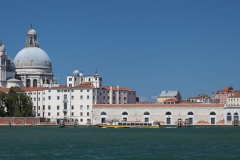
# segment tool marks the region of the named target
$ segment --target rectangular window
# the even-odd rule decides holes
[[[80,90],[80,92],[83,92],[83,90]]]
[[[71,115],[74,116],[74,112],[72,112]]]
[[[83,99],[83,96],[81,94],[80,99]]]
[[[72,105],[72,109],[74,109],[74,105]]]
[[[40,98],[38,98],[38,101],[40,101]]]
[[[83,109],[83,105],[80,105],[80,109],[82,110]]]
[[[83,119],[80,119],[80,122],[83,122]]]
[[[61,99],[59,98],[61,97],[57,96],[57,100]]]
[[[83,112],[80,112],[80,116],[83,116]]]
[[[72,100],[74,99],[74,96],[71,96]]]
[[[44,96],[43,101],[45,101],[45,97]]]
[[[87,116],[89,116],[89,112],[87,112]]]
[[[89,92],[89,90],[86,91]]]
[[[51,106],[49,104],[48,109],[49,110],[51,110]]]
[[[103,96],[104,101],[105,100],[105,96]]]
[[[89,110],[89,105],[87,105],[87,110]]]
[[[36,98],[34,98],[34,101],[36,101]]]
[[[87,96],[87,99],[89,99],[89,96]]]
[[[57,106],[57,110],[59,110],[59,106]]]
[[[72,81],[72,78],[69,78],[69,81]]]
[[[64,94],[64,99],[67,99],[67,94]]]
[[[45,110],[45,105],[43,105],[43,110]]]
[[[60,90],[57,90],[57,92],[60,92]]]
[[[145,122],[149,122],[149,118],[145,118],[144,121]]]
[[[51,100],[51,96],[48,96],[48,100]]]
[[[72,84],[69,84],[69,87],[72,87]]]
[[[48,90],[48,92],[51,92],[51,90]]]
[[[49,117],[51,115],[49,111],[48,114]]]

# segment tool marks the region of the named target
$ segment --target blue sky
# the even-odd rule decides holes
[[[102,1],[86,1],[74,0],[70,1],[58,0],[44,0],[40,1],[34,0],[24,0],[22,1],[10,0],[1,1],[1,10],[0,39],[4,40],[8,55],[13,59],[18,52],[25,46],[25,38],[32,22],[38,35],[38,39],[40,46],[51,58],[55,77],[59,77],[62,84],[66,84],[66,76],[76,69],[83,71],[85,75],[94,74],[96,68],[98,72],[103,78],[103,85],[118,85],[127,87],[137,91],[137,95],[148,101],[154,101],[151,96],[156,96],[160,94],[162,90],[179,90],[183,98],[195,96],[201,93],[209,94],[213,91],[219,90],[226,86],[232,85],[235,89],[240,90],[240,73],[239,69],[240,49],[240,23],[239,19],[240,15],[240,1],[204,0],[185,0],[181,1],[177,0],[158,0],[144,1],[140,0]]]

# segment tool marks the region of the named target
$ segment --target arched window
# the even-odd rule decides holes
[[[171,115],[171,112],[166,112],[166,115]]]
[[[101,115],[107,115],[106,112],[101,112]]]
[[[147,112],[144,112],[144,115],[150,115],[149,112],[145,111]]]
[[[37,87],[37,80],[35,78],[33,81],[33,87]]]
[[[238,117],[238,113],[236,111],[234,114],[234,120],[238,119],[236,120],[240,119]]]
[[[210,115],[216,115],[216,113],[215,112],[211,112]]]
[[[227,121],[232,121],[232,118],[231,113],[227,113]]]
[[[28,79],[27,78],[26,87],[31,87],[31,81],[32,80]]]
[[[128,115],[128,113],[127,112],[123,112],[122,115]]]
[[[193,112],[188,112],[188,115],[194,115]]]

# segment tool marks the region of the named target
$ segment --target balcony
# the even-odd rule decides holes
[[[62,109],[64,110],[62,111],[66,113],[68,110],[69,109]]]
[[[63,99],[62,103],[63,102],[64,103],[68,103],[68,100],[67,99]]]

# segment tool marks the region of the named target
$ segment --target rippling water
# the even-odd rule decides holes
[[[55,127],[0,127],[0,159],[85,159],[148,159],[240,159],[240,127],[231,127],[202,127],[174,128],[162,127],[159,129],[106,129],[94,127],[80,127],[76,128],[72,127],[61,128]]]

